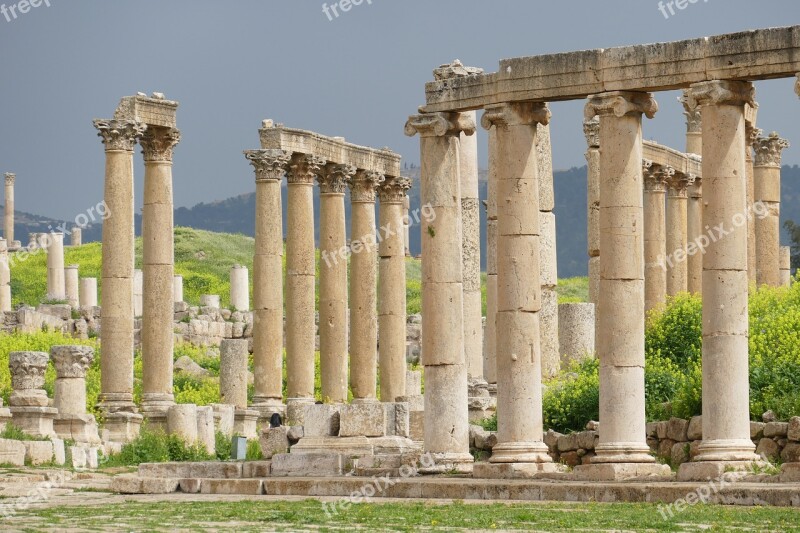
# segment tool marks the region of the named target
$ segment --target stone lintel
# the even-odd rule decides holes
[[[148,97],[142,94],[134,96],[126,97],[122,98],[114,116],[114,120],[127,120],[144,123],[150,126],[168,128],[177,128],[176,114],[177,115],[178,102],[164,99],[159,93],[154,93],[154,97]]]
[[[800,71],[800,25],[780,28],[761,29],[698,39],[536,56],[502,60],[498,72],[445,79],[428,83],[426,87],[427,105],[420,108],[424,113],[475,110],[497,103],[524,101],[555,101],[581,99],[593,94],[625,90],[654,92],[685,88],[694,83],[715,80],[758,80],[793,77]]]
[[[265,120],[260,130],[261,148],[283,150],[288,152],[310,154],[321,158],[332,164],[350,164],[361,170],[378,172],[388,177],[400,177],[400,168],[401,156],[387,148],[377,149],[361,146],[346,142],[342,137],[328,137],[309,131],[285,127],[270,120]]]
[[[663,167],[669,167],[674,168],[676,173],[688,176],[702,177],[702,159],[698,156],[691,154],[686,154],[672,148],[650,141],[644,141],[643,146],[643,158],[652,162],[654,166]]]

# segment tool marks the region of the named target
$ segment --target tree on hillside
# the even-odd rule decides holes
[[[784,223],[785,229],[789,232],[792,242],[792,268],[795,269],[800,268],[800,225],[796,224],[793,221],[789,220]]]

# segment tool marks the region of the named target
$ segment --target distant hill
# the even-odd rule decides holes
[[[587,228],[586,167],[555,171],[554,181],[556,202],[559,277],[564,278],[587,275]],[[175,210],[175,225],[224,233],[230,233],[254,236],[255,194],[251,193],[219,201],[199,204],[191,208],[182,207]],[[782,222],[790,219],[800,224],[800,166],[785,166],[783,170],[782,207]],[[18,239],[27,244],[28,233],[48,231],[48,227],[57,228],[63,222],[18,211],[15,231]],[[412,166],[404,169],[403,173],[414,180],[414,187],[410,193],[413,208],[419,207],[419,168]],[[95,225],[82,231],[84,243],[101,240],[101,226]],[[411,251],[415,256],[421,252],[421,236],[418,228],[411,228]],[[486,171],[481,174],[480,189],[480,198],[485,201],[487,193]],[[291,214],[287,213],[286,198],[286,188],[284,184],[283,194],[284,230]],[[486,236],[485,211],[482,211],[481,234],[484,241]],[[349,198],[345,198],[346,214],[349,221],[350,209]],[[136,222],[138,236],[141,228],[141,217],[137,215]],[[790,244],[788,233],[783,231],[783,244]],[[319,196],[315,195],[314,203],[317,214],[319,209]],[[486,266],[485,250],[482,252],[482,267]],[[318,238],[319,227],[314,229]]]

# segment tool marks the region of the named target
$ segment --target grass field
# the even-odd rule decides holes
[[[795,531],[800,530],[800,509],[754,507],[731,507],[696,505],[664,521],[656,504],[604,504],[540,503],[517,504],[413,503],[356,504],[334,513],[329,503],[327,514],[321,502],[313,500],[288,502],[256,501],[181,502],[176,500],[153,503],[128,502],[115,505],[63,507],[21,511],[6,525],[16,531],[189,531],[212,530],[257,531],[481,531],[504,530],[545,531]]]

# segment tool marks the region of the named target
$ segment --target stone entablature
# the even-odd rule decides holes
[[[677,175],[692,176],[696,178],[702,178],[702,158],[697,155],[684,153],[666,146],[650,141],[643,141],[643,158],[648,161],[652,162],[653,166],[660,167],[672,167]]]
[[[176,118],[178,102],[165,99],[162,93],[154,93],[150,98],[141,92],[135,96],[126,97],[122,98],[113,119],[143,123],[149,126],[174,129],[177,125]]]
[[[424,113],[473,110],[500,103],[524,101],[554,101],[585,98],[590,95],[613,91],[664,91],[687,87],[694,83],[713,80],[746,79],[751,81],[794,76],[800,69],[800,26],[756,30],[681,41],[572,52],[501,60],[498,72],[437,80],[426,84],[427,105],[420,110]]]
[[[264,120],[260,130],[261,148],[266,149],[282,150],[291,153],[311,154],[324,160],[331,164],[348,164],[364,170],[379,172],[385,176],[400,177],[400,155],[386,148],[380,150],[356,145],[346,142],[342,137],[328,137],[309,131],[285,127],[281,124],[276,124],[271,120]]]

